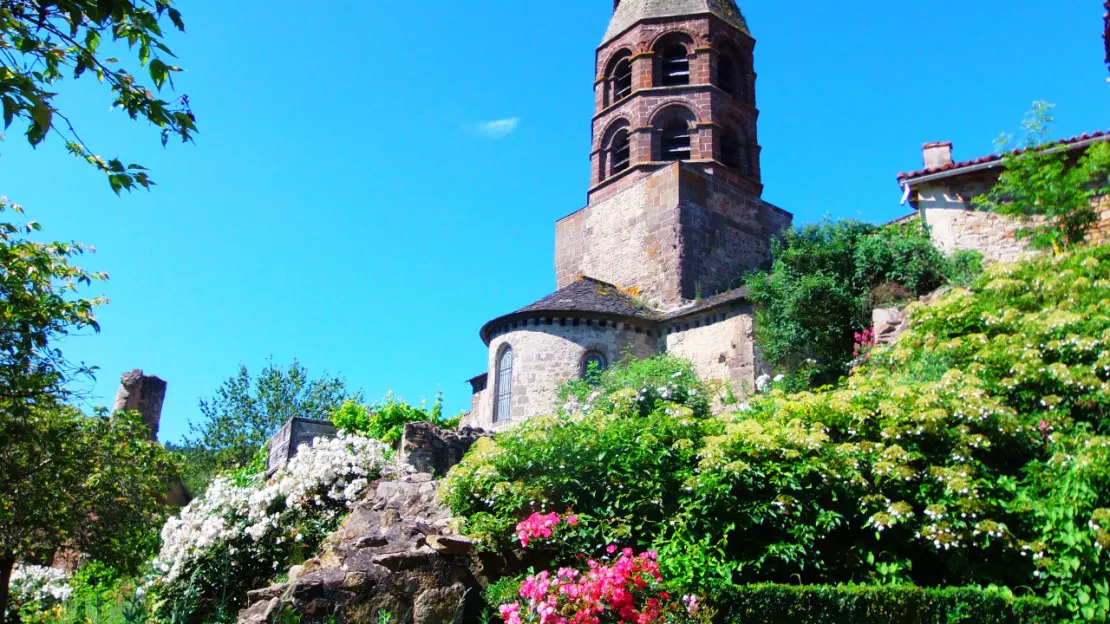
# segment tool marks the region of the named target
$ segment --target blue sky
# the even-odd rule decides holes
[[[150,166],[158,187],[118,199],[91,168],[72,160],[54,138],[32,153],[15,128],[0,146],[0,191],[24,206],[53,239],[75,239],[98,247],[83,266],[111,273],[111,281],[88,292],[112,299],[100,315],[103,333],[71,339],[68,355],[102,367],[91,403],[109,405],[122,371],[140,367],[169,381],[161,438],[175,440],[197,416],[197,399],[208,395],[243,362],[256,371],[270,355],[279,363],[298,357],[312,372],[338,372],[373,399],[391,389],[414,402],[442,390],[451,413],[469,407],[467,378],[484,371],[485,353],[477,332],[482,323],[553,291],[553,222],[585,205],[594,54],[611,12],[610,0],[361,2],[342,0],[315,5],[287,0],[180,1],[189,31],[169,41],[188,71],[176,83],[190,97],[202,131],[195,145],[161,148],[156,131],[109,112],[109,99],[94,83],[71,85],[59,99],[97,152]],[[828,217],[882,221],[903,215],[895,174],[920,167],[923,142],[952,139],[958,160],[989,154],[999,133],[1014,130],[1035,98],[1057,103],[1058,136],[1106,128],[1110,94],[1101,46],[1101,3],[1091,0],[858,1],[854,2],[748,0],[741,5],[755,36],[765,199],[795,213],[796,224]]]

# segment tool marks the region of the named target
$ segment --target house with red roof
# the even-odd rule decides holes
[[[996,154],[963,161],[954,161],[952,142],[927,143],[923,148],[924,167],[919,171],[900,173],[897,178],[903,194],[903,203],[913,207],[929,229],[934,244],[947,254],[961,249],[978,251],[990,262],[1008,262],[1017,260],[1031,253],[1024,240],[1016,239],[1015,233],[1022,225],[1014,219],[976,209],[973,199],[987,193],[997,182],[1004,169],[1004,154]],[[1048,149],[1066,151],[1077,159],[1089,146],[1110,140],[1110,133],[1097,132],[1069,138]],[[1096,198],[1101,215],[1100,234],[1110,231],[1110,196]],[[1025,150],[1015,150],[1013,154],[1020,154]]]

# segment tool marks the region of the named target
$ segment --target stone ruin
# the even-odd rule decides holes
[[[281,620],[280,615],[290,609],[297,613],[302,623],[338,621],[357,622],[378,622],[378,613],[389,612],[397,619],[415,624],[446,624],[450,622],[476,621],[481,607],[481,587],[488,582],[486,567],[470,540],[453,532],[449,525],[450,511],[437,500],[440,484],[435,477],[444,475],[485,432],[469,428],[453,431],[442,430],[429,423],[417,422],[406,425],[399,450],[416,472],[394,479],[373,483],[362,500],[337,530],[325,541],[318,556],[290,569],[287,582],[247,593],[248,606],[239,613],[239,624],[261,624]]]
[[[157,440],[162,409],[167,387],[167,382],[153,375],[145,375],[141,369],[135,369],[122,375],[120,386],[117,392],[112,411],[135,411],[141,414],[143,424],[148,427],[150,440]]]

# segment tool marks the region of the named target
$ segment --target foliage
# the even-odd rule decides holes
[[[163,493],[177,470],[164,448],[147,440],[148,432],[137,413],[123,412],[107,416],[87,417],[73,408],[45,403],[18,417],[6,412],[0,419],[0,444],[5,445],[0,457],[0,473],[4,482],[0,490],[0,562],[0,579],[15,560],[40,560],[63,548],[84,552],[94,559],[125,568],[133,567],[148,556],[154,543],[154,530],[164,512]]]
[[[442,393],[438,394],[430,411],[423,402],[418,406],[411,405],[389,393],[379,402],[369,406],[365,406],[356,401],[347,401],[330,416],[334,425],[341,430],[370,437],[391,445],[400,441],[406,424],[413,422],[429,422],[443,428],[456,428],[459,422],[457,418],[443,419],[443,402]]]
[[[162,530],[163,547],[154,563],[155,574],[151,585],[152,606],[157,616],[175,621],[222,621],[233,618],[248,591],[265,584],[280,568],[309,558],[373,480],[398,470],[390,462],[391,450],[377,440],[341,433],[337,438],[317,438],[311,446],[303,446],[290,463],[267,480],[262,472],[250,474],[243,470],[214,479],[204,496],[191,502],[178,516],[168,520]]]
[[[5,410],[20,410],[47,395],[57,398],[66,396],[66,383],[93,371],[84,365],[75,365],[64,358],[56,343],[67,336],[85,329],[100,330],[92,311],[106,301],[100,298],[84,299],[73,296],[79,288],[107,278],[105,274],[88,272],[70,263],[88,251],[88,247],[75,243],[38,243],[27,236],[42,229],[38,223],[32,221],[23,226],[0,222],[0,306],[0,319],[3,329],[0,333],[0,400],[9,405]],[[10,211],[22,216],[23,208],[0,196],[0,215]],[[12,440],[0,440],[1,445]]]
[[[869,327],[871,307],[927,294],[955,278],[966,280],[979,264],[967,253],[947,259],[934,247],[919,221],[880,227],[855,221],[813,224],[787,233],[772,245],[773,264],[769,271],[749,274],[746,279],[750,299],[757,304],[756,337],[762,355],[774,368],[793,377],[794,387],[832,383],[849,371],[855,334]]]
[[[55,568],[33,565],[18,564],[12,571],[10,585],[10,600],[7,606],[7,613],[0,612],[0,621],[16,621],[17,616],[23,620],[41,613],[56,613],[61,604],[69,598],[73,590],[64,571]]]
[[[477,446],[450,474],[442,495],[457,515],[468,515],[463,529],[491,550],[514,549],[513,528],[530,514],[573,511],[580,523],[571,528],[561,526],[542,545],[555,565],[569,565],[579,552],[597,556],[599,544],[618,542],[659,553],[663,573],[685,590],[715,595],[751,583],[1030,587],[1076,620],[1103,620],[1110,616],[1109,567],[1105,549],[1110,543],[1110,302],[1110,247],[1090,247],[1066,255],[992,267],[967,290],[956,288],[930,305],[913,304],[911,329],[891,348],[875,348],[868,363],[834,388],[792,394],[771,388],[731,414],[716,417],[684,400],[696,382],[681,375],[667,392],[644,392],[655,383],[619,388],[604,384],[557,417],[536,419]],[[606,373],[610,378],[637,379],[646,368],[682,370],[682,363],[660,360]]]
[[[1030,624],[1057,622],[1057,614],[1041,601],[1031,598],[1013,598],[1006,591],[974,588],[925,589],[908,586],[807,586],[762,584],[738,587],[717,598],[722,607],[722,620],[739,624],[777,624],[783,622],[798,624],[845,624],[861,622],[880,624]]]
[[[0,102],[5,130],[17,120],[26,123],[26,137],[32,146],[37,146],[52,132],[61,136],[70,152],[103,172],[115,192],[152,185],[145,168],[116,159],[106,160],[94,154],[65,115],[58,109],[55,90],[65,79],[93,75],[99,82],[107,84],[113,96],[112,107],[125,111],[131,119],[144,119],[161,129],[163,146],[173,134],[190,141],[197,128],[186,96],[167,101],[155,94],[168,84],[173,87],[172,74],[182,69],[166,61],[174,57],[164,42],[164,27],[171,24],[176,30],[185,31],[181,15],[169,0],[101,0],[93,3],[74,0],[34,1],[0,2]],[[112,54],[125,48],[131,51],[153,85],[153,91],[147,87]]]
[[[325,420],[347,400],[361,401],[361,393],[349,391],[343,378],[326,375],[313,380],[306,368],[295,359],[287,366],[275,365],[271,359],[255,377],[241,364],[237,374],[224,381],[217,390],[214,397],[200,400],[199,406],[203,419],[200,424],[190,423],[192,436],[179,451],[190,460],[191,486],[206,485],[216,473],[246,465],[261,446],[288,420],[295,417]]]
[[[1038,101],[1022,124],[1025,136],[1017,150],[1012,137],[1005,135],[998,141],[1000,151],[1008,151],[1003,160],[1005,170],[989,193],[974,199],[976,205],[1002,215],[1019,217],[1027,224],[1017,232],[1019,237],[1028,238],[1032,247],[1060,252],[1084,244],[1090,228],[1100,218],[1091,200],[1110,191],[1110,144],[1103,142],[1090,146],[1077,160],[1072,157],[1062,143],[1049,141],[1053,105]]]

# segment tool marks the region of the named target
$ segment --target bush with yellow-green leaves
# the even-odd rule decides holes
[[[523,425],[479,446],[450,476],[444,495],[456,514],[467,518],[463,529],[493,550],[513,549],[512,526],[534,512],[574,512],[580,524],[540,546],[556,565],[570,564],[579,552],[600,556],[610,542],[658,552],[680,591],[724,595],[748,583],[993,586],[995,591],[1042,596],[1068,618],[1094,621],[1110,617],[1110,568],[1105,551],[1110,539],[1110,247],[1090,247],[1068,255],[991,268],[968,289],[954,289],[931,304],[914,306],[912,327],[893,348],[877,349],[868,363],[835,386],[793,395],[773,388],[721,416],[710,413],[706,386],[694,378],[687,363],[666,358],[628,363],[605,373],[597,384],[572,384],[562,414]]]

